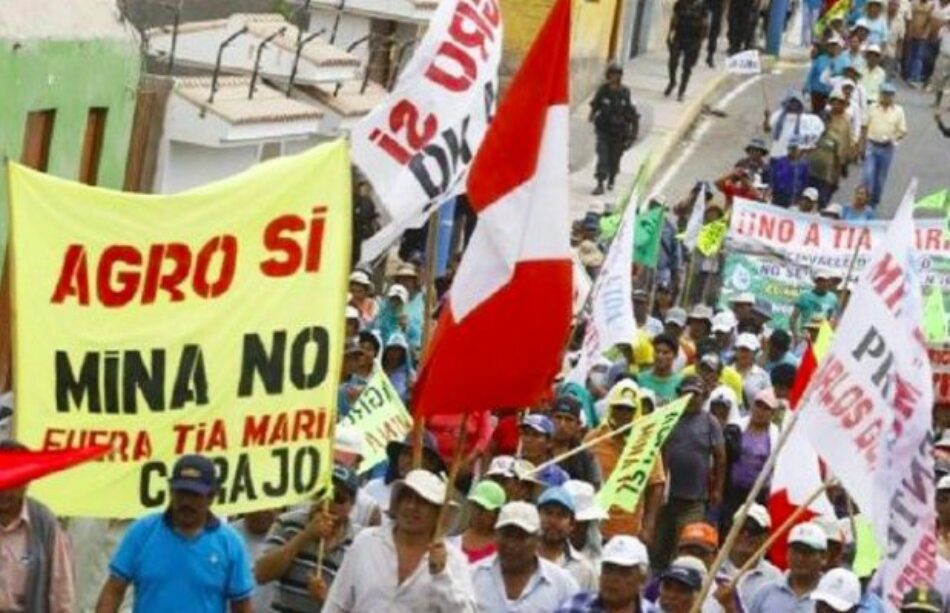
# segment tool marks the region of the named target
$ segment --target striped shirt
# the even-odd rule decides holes
[[[288,569],[278,580],[270,610],[279,613],[307,613],[322,610],[322,603],[315,600],[308,594],[307,585],[310,577],[316,572],[319,541],[312,541],[300,550]],[[273,525],[267,539],[265,554],[286,544],[305,528],[311,517],[311,509],[303,509],[288,512],[280,516]],[[334,547],[325,551],[321,572],[325,581],[330,585],[335,577],[346,551],[353,539],[352,525],[348,521],[344,539]]]

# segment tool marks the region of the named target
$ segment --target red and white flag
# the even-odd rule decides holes
[[[470,169],[467,186],[470,203],[479,220],[455,278],[422,365],[414,396],[417,414],[462,413],[532,405],[549,394],[553,380],[561,367],[561,355],[569,334],[572,309],[572,266],[569,240],[568,159],[570,0],[558,0],[505,96]]]
[[[768,509],[774,526],[779,526],[792,516],[823,483],[819,459],[817,454],[802,429],[797,426],[789,435],[777,458],[772,478]],[[815,343],[808,346],[802,358],[789,399],[792,411],[797,408],[801,397],[818,363],[827,351],[833,333],[827,322],[820,331]],[[824,493],[809,504],[808,508],[800,515],[796,523],[804,523],[818,516],[834,517],[834,509]],[[787,545],[788,530],[769,551],[769,559],[781,569],[787,569]],[[789,412],[786,416],[786,424],[791,416]]]

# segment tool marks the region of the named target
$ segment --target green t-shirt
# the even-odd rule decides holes
[[[677,389],[683,378],[681,374],[673,373],[666,377],[657,376],[652,369],[642,372],[636,379],[639,385],[652,391],[656,394],[658,407],[669,403],[677,398]]]
[[[803,329],[810,321],[814,316],[819,314],[829,319],[834,315],[838,305],[837,296],[830,291],[820,296],[812,290],[807,290],[801,294],[795,304],[799,312],[798,326],[799,330]]]

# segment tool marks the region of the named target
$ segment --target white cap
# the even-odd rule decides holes
[[[349,320],[350,319],[357,319],[357,320],[361,319],[360,311],[355,307],[350,305],[345,308],[345,319]]]
[[[334,450],[358,455],[362,455],[363,447],[363,435],[361,430],[355,426],[347,425],[338,425],[335,432],[334,439]]]
[[[514,477],[514,473],[515,457],[508,455],[500,455],[493,458],[485,475],[487,477],[497,476],[506,477]]]
[[[602,521],[608,519],[609,516],[607,512],[603,510],[597,502],[595,496],[595,490],[592,484],[579,480],[573,479],[563,483],[563,488],[573,497],[575,504],[575,520],[580,522],[593,521]]]
[[[812,601],[823,602],[835,610],[843,612],[851,610],[860,602],[862,595],[860,581],[854,573],[841,567],[831,569],[823,575],[814,591],[809,595]]]
[[[712,328],[713,332],[731,333],[737,324],[736,318],[732,311],[726,310],[715,315],[713,319]]]
[[[754,304],[756,300],[754,295],[750,292],[742,292],[733,297],[729,302],[733,304]]]
[[[803,197],[812,201],[817,202],[819,199],[819,193],[817,189],[813,187],[809,187],[804,189],[802,193]]]
[[[372,283],[368,274],[361,270],[355,270],[350,274],[349,279],[349,283],[354,283],[365,286],[372,286]]]
[[[827,551],[827,537],[824,530],[818,524],[811,522],[806,522],[793,527],[789,535],[788,542],[790,545],[796,543],[802,544],[814,550]]]
[[[409,299],[409,293],[406,287],[400,284],[393,284],[390,288],[387,293],[387,297],[391,298],[393,297],[397,297],[401,299],[403,303],[408,303]]]
[[[393,501],[396,498],[398,490],[404,487],[409,488],[425,500],[436,505],[441,506],[445,503],[446,485],[443,479],[437,475],[429,471],[422,469],[414,469],[409,472],[403,480],[396,482],[396,487],[393,488]]]
[[[937,482],[936,489],[937,491],[950,490],[950,475],[945,475]]]
[[[738,335],[735,344],[736,348],[742,348],[747,349],[753,352],[758,352],[760,348],[760,344],[758,338],[752,333],[745,332]]]
[[[882,54],[881,46],[875,43],[870,43],[872,44],[867,45],[863,52],[867,53],[873,53]]]
[[[674,559],[671,565],[695,569],[702,575],[705,576],[707,569],[706,564],[698,557],[687,555],[682,555]]]
[[[507,503],[502,507],[494,528],[499,529],[506,526],[515,526],[530,534],[538,534],[540,530],[540,520],[537,508],[530,503],[519,501]]]
[[[539,485],[546,485],[535,469],[535,465],[531,462],[522,458],[515,458],[512,467],[512,473],[514,477],[520,481],[525,481]]]
[[[750,507],[747,514],[747,518],[755,521],[758,525],[766,530],[770,530],[772,526],[771,518],[767,509],[762,505],[754,502]],[[738,511],[734,517],[734,519],[738,516]]]
[[[649,566],[649,558],[647,550],[644,544],[637,538],[626,535],[618,535],[611,538],[603,548],[601,559],[602,564],[607,563],[625,567],[636,566]]]
[[[826,536],[827,541],[831,542],[844,543],[844,536],[841,532],[837,517],[822,516],[812,519],[811,521],[822,528]]]

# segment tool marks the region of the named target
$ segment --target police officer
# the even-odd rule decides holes
[[[589,119],[595,125],[597,162],[595,177],[598,183],[592,195],[602,195],[605,191],[605,181],[607,190],[613,189],[621,158],[624,152],[636,138],[638,115],[636,109],[632,103],[630,90],[622,84],[623,68],[613,61],[606,70],[606,82],[599,87],[592,101]]]
[[[667,42],[670,54],[668,66],[669,74],[669,83],[663,95],[669,96],[677,84],[677,70],[682,57],[682,70],[679,81],[678,100],[682,102],[693,67],[697,61],[703,41],[707,32],[706,7],[704,0],[676,0],[673,10]]]

